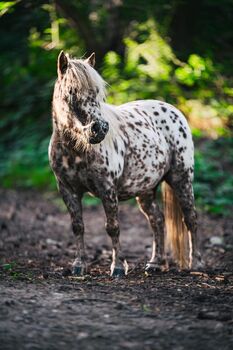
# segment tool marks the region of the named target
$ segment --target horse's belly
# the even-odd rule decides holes
[[[130,167],[125,171],[123,176],[119,183],[118,190],[118,195],[119,199],[127,199],[141,194],[149,191],[155,188],[156,186],[161,180],[168,169],[168,162],[164,160],[156,164],[155,162],[151,162],[151,164],[145,163],[145,166],[134,167]]]
[[[151,190],[159,183],[159,179],[156,180],[158,181],[154,181],[154,179],[151,179],[149,182],[147,179],[146,184],[144,180],[135,182],[133,181],[128,181],[126,185],[121,187],[118,191],[118,196],[119,200],[126,200],[139,195],[143,193],[149,192]]]

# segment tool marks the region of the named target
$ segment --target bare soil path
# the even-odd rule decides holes
[[[110,242],[104,230],[104,215],[101,207],[90,207],[85,209],[86,239],[91,274],[83,278],[72,278],[69,274],[69,268],[75,253],[75,240],[71,233],[69,216],[55,204],[56,197],[44,194],[6,190],[0,190],[0,349],[46,349],[50,350],[65,349],[143,349],[147,350],[218,349],[233,349],[233,220],[199,215],[199,240],[206,266],[204,273],[171,271],[167,273],[145,276],[143,269],[151,248],[151,235],[145,219],[135,206],[123,204],[120,210],[122,246],[130,266],[130,273],[126,278],[118,280],[109,277],[110,253]]]

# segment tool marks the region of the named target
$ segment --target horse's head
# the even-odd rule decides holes
[[[109,128],[108,122],[103,119],[101,108],[101,104],[104,100],[105,94],[105,83],[93,67],[95,63],[95,55],[94,53],[88,58],[84,60],[78,59],[72,59],[62,51],[58,57],[57,68],[58,78],[55,84],[53,100],[53,109],[54,121],[59,130],[63,132],[75,142],[76,146],[84,147],[90,144],[100,143],[105,137]]]

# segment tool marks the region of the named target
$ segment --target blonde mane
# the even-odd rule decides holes
[[[88,91],[92,90],[97,92],[96,101],[100,102],[101,110],[103,114],[104,119],[109,122],[110,127],[105,139],[102,143],[102,145],[107,143],[109,148],[113,147],[113,140],[117,137],[119,130],[119,122],[116,117],[115,113],[115,106],[112,106],[105,103],[106,93],[106,86],[107,84],[95,69],[91,66],[85,60],[79,59],[69,59],[72,75],[72,81],[75,77],[75,83],[78,89],[80,95],[84,94]],[[98,148],[98,145],[92,146],[93,147]]]

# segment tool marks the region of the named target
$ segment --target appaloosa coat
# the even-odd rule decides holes
[[[84,229],[81,200],[84,193],[88,191],[102,200],[106,215],[106,230],[112,240],[113,252],[111,274],[117,276],[127,272],[127,263],[118,257],[120,248],[119,242],[118,201],[136,197],[141,209],[150,222],[153,232],[153,250],[151,259],[146,268],[157,268],[166,264],[164,249],[164,217],[156,202],[156,191],[160,182],[165,181],[165,215],[167,223],[167,245],[172,249],[174,259],[179,263],[180,267],[190,267],[192,261],[196,264],[200,259],[196,246],[196,216],[192,185],[194,160],[193,155],[193,143],[189,127],[183,114],[172,105],[155,100],[134,101],[118,106],[110,105],[104,102],[105,92],[105,83],[100,76],[94,69],[94,53],[87,60],[71,59],[61,51],[58,60],[58,78],[55,84],[53,100],[53,132],[49,149],[49,155],[50,163],[56,177],[59,189],[71,216],[73,231],[77,239],[77,257],[73,264],[73,273],[82,274],[86,272],[86,260],[84,244]],[[188,246],[189,256],[185,250]],[[187,236],[191,236],[190,243]],[[185,224],[182,222],[183,215]]]

